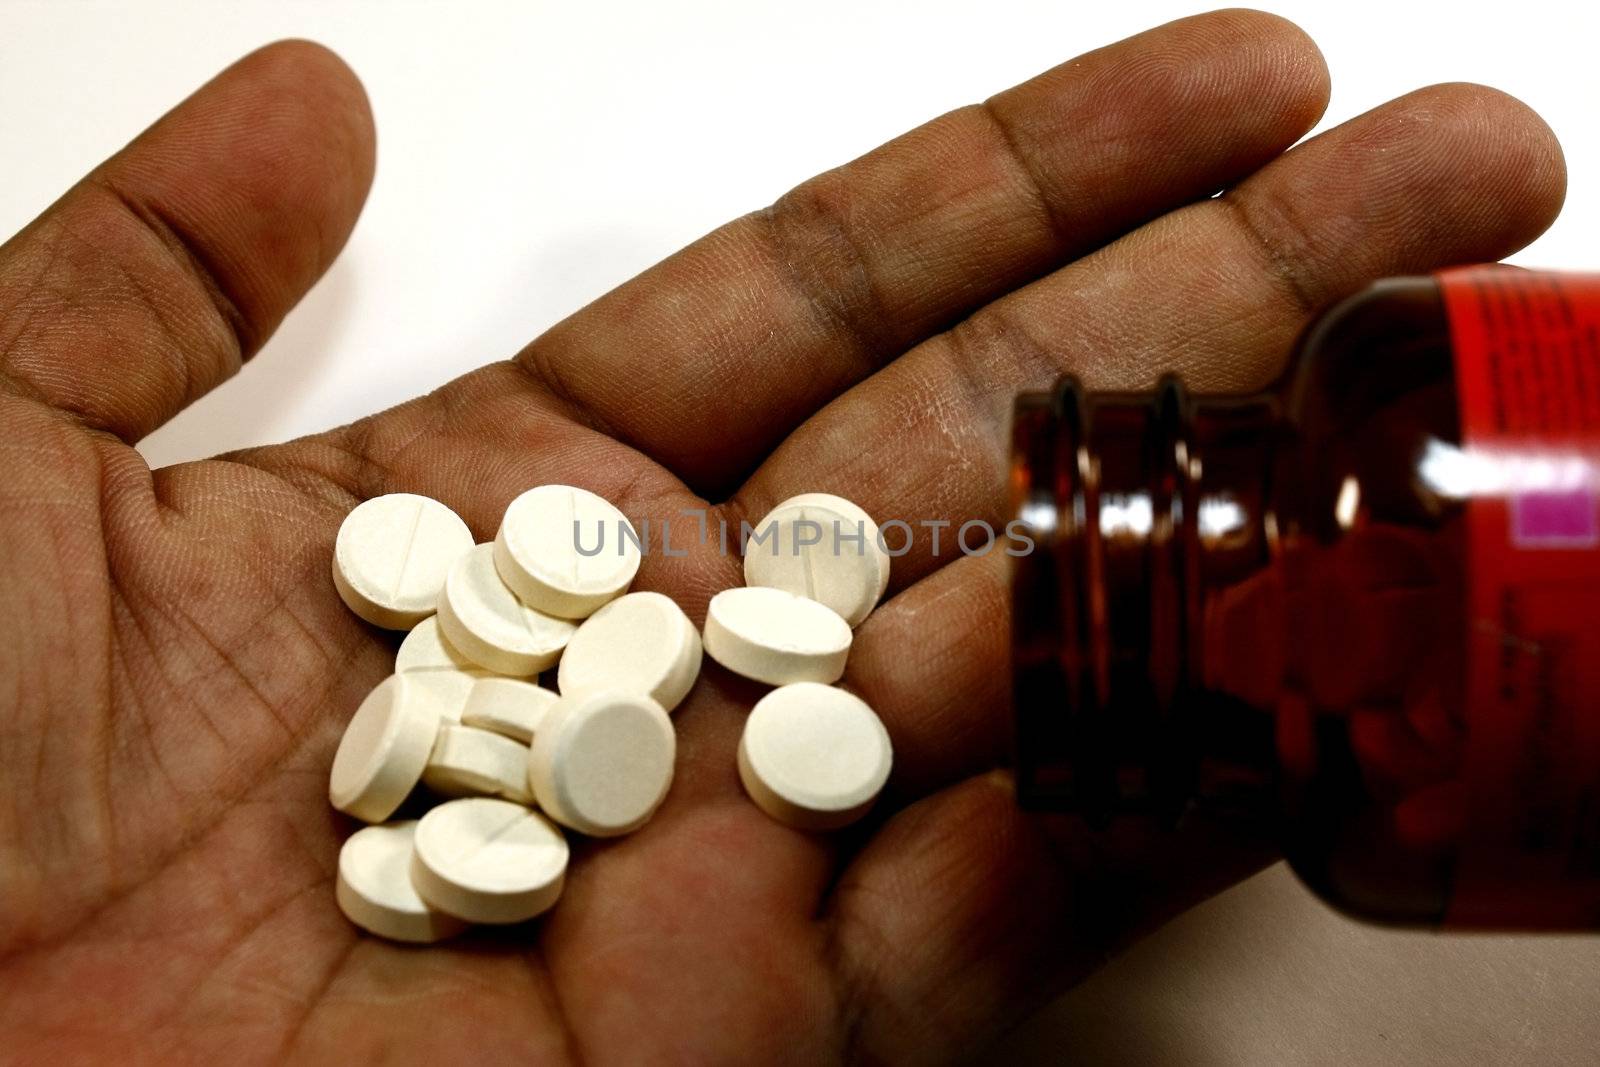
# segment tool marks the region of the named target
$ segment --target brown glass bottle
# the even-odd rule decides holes
[[[1018,793],[1027,806],[1077,810],[1096,822],[1127,815],[1178,821],[1197,806],[1234,818],[1272,820],[1294,869],[1327,901],[1377,921],[1503,927],[1600,928],[1600,278],[1487,267],[1381,281],[1330,309],[1304,332],[1279,387],[1252,397],[1194,397],[1172,378],[1148,394],[1089,394],[1068,378],[1052,392],[1019,397],[1013,426],[1012,493],[1022,553],[1014,560],[1013,661]]]

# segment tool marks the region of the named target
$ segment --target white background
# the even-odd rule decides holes
[[[369,205],[343,258],[245,372],[147,441],[143,451],[157,464],[318,430],[428,389],[483,362],[508,356],[549,325],[706,230],[940,112],[977,100],[1088,49],[1200,8],[1186,4],[1000,0],[601,3],[233,2],[154,0],[136,5],[0,0],[0,236],[18,229],[85,171],[234,57],[280,36],[310,36],[339,50],[364,80],[378,120],[380,165]],[[1278,870],[1241,887],[1157,936],[1018,1034],[1004,1054],[1117,1063],[1592,1062],[1600,1053],[1600,939],[1452,939],[1371,931],[1328,914]],[[1322,2],[1265,4],[1307,28],[1333,68],[1333,99],[1322,129],[1427,82],[1483,81],[1518,95],[1546,116],[1566,147],[1571,182],[1568,207],[1556,227],[1515,262],[1600,270],[1599,14],[1594,3],[1441,4]]]

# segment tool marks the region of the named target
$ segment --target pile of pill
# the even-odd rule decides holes
[[[569,861],[568,831],[594,837],[620,836],[641,827],[664,801],[672,780],[677,738],[669,715],[694,687],[704,653],[733,672],[776,687],[751,709],[738,751],[738,773],[751,799],[772,817],[802,830],[826,830],[845,825],[864,814],[887,781],[892,755],[887,731],[865,702],[833,684],[842,676],[853,632],[888,586],[889,559],[871,519],[856,504],[820,493],[785,500],[755,527],[743,561],[747,586],[721,591],[710,601],[703,637],[675,601],[657,592],[628,592],[645,548],[630,521],[609,502],[581,488],[551,484],[526,491],[508,506],[494,542],[477,545],[462,519],[440,502],[410,493],[370,498],[349,513],[337,534],[332,571],[338,594],[360,618],[380,628],[408,631],[396,654],[395,672],[373,688],[350,720],[333,761],[328,795],[335,808],[370,824],[349,837],[340,853],[335,893],[343,913],[363,930],[404,942],[435,942],[475,925],[528,921],[556,904]],[[437,801],[420,819],[389,821],[413,795]]]

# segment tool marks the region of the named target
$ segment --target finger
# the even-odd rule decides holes
[[[778,500],[801,491],[841,491],[879,519],[1000,522],[1006,482],[1006,428],[1016,392],[1046,387],[1067,370],[1098,388],[1140,388],[1175,370],[1199,390],[1247,390],[1269,383],[1308,317],[1333,300],[1380,276],[1502,257],[1531,240],[1553,220],[1565,191],[1560,149],[1547,126],[1518,101],[1480,86],[1450,85],[1423,90],[1363,115],[1296,148],[1224,195],[1182,209],[983,309],[958,327],[932,339],[832,403],[786,441],[734,499],[732,511],[756,519]],[[903,586],[938,565],[925,530],[894,566],[895,583]]]
[[[1018,809],[1008,775],[997,773],[965,781],[896,815],[842,875],[826,916],[838,973],[850,1060],[908,1062],[962,1060],[1024,1015],[1104,963],[1109,955],[1179,911],[1254,871],[1271,857],[1271,848],[1234,828],[1230,833],[1198,820],[1172,834],[1133,823],[1091,838],[1077,820],[1026,815]]]
[[[309,42],[283,42],[250,54],[212,80],[85,179],[0,249],[0,383],[76,415],[87,424],[134,442],[238,369],[328,266],[350,233],[371,180],[374,148],[371,118],[363,91],[342,60]]]
[[[1327,72],[1313,44],[1293,24],[1261,12],[1229,11],[1182,20],[1085,55],[981,104],[947,114],[854,162],[804,183],[770,208],[731,222],[553,329],[530,345],[520,359],[595,425],[614,431],[708,494],[724,489],[814,409],[914,343],[1008,290],[1102,243],[1154,214],[1213,192],[1291,144],[1316,122],[1328,98]]]

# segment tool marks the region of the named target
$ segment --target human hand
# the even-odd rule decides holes
[[[987,102],[947,115],[717,231],[557,326],[525,349],[411,403],[314,438],[150,472],[131,446],[251,355],[344,243],[372,176],[372,125],[360,87],[339,61],[315,45],[279,44],[247,57],[184,103],[0,249],[0,989],[6,1052],[20,1060],[248,1058],[745,1062],[956,1059],[1165,916],[1248,871],[1265,853],[1198,824],[1166,838],[1129,828],[1104,837],[1017,810],[1002,762],[1009,727],[1005,558],[933,554],[925,532],[895,564],[890,597],[859,630],[845,681],[881,713],[896,746],[895,778],[870,822],[843,836],[806,836],[771,821],[742,796],[733,760],[743,714],[760,691],[710,664],[675,720],[681,753],[672,795],[638,835],[579,846],[562,903],[540,922],[419,950],[362,936],[337,913],[330,880],[348,820],[327,808],[326,772],[345,720],[392,664],[394,644],[343,608],[327,574],[337,523],[362,498],[405,490],[443,499],[486,540],[513,495],[547,481],[586,485],[637,518],[672,519],[705,503],[734,530],[797,491],[837,491],[883,519],[1003,522],[1007,415],[1013,395],[1073,370],[1094,386],[1138,387],[1173,369],[1203,390],[1263,385],[1312,311],[1378,276],[1508,255],[1550,223],[1563,196],[1563,163],[1551,133],[1525,106],[1480,86],[1439,86],[1401,98],[1287,152],[1324,109],[1328,76],[1312,43],[1277,17],[1229,11],[1182,21],[1084,56]],[[635,587],[668,592],[699,622],[712,592],[741,582],[739,560],[685,539],[686,558],[648,554]]]

